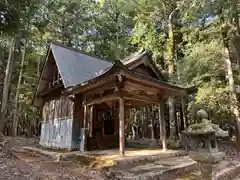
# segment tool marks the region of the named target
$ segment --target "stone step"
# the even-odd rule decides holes
[[[189,158],[188,156],[184,156],[180,157],[175,157],[167,158],[153,162],[154,163],[148,163],[137,165],[131,168],[125,168],[115,172],[116,180],[117,178],[125,180],[164,180],[168,179],[169,180],[174,178],[179,174],[196,170],[197,166],[197,163]]]
[[[140,163],[148,163],[153,162],[164,159],[173,157],[186,156],[189,154],[185,151],[180,150],[182,151],[165,152],[159,153],[161,154],[149,155],[136,156],[120,158],[114,159],[116,166],[117,167],[122,168],[134,166]]]

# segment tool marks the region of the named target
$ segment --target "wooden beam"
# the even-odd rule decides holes
[[[159,96],[157,95],[153,96],[155,95],[143,95],[135,94],[128,92],[125,91],[121,94],[123,94],[124,99],[136,100],[137,101],[145,102],[149,104],[153,104],[158,103],[162,101],[162,98]]]
[[[165,107],[165,103],[163,102],[159,104],[159,118],[160,130],[160,134],[162,143],[163,151],[166,151],[167,147],[166,138],[166,124],[164,116]]]
[[[141,101],[140,103],[140,101],[128,100],[128,104],[125,100],[126,104],[125,102],[125,108],[127,109],[136,108],[143,107],[148,105],[152,105],[152,103],[148,103],[144,102]]]
[[[155,81],[153,78],[145,77],[141,76],[143,75],[137,75],[127,72],[126,73],[127,78],[126,76],[127,81],[137,83],[135,84],[140,84],[147,87],[154,88],[161,90],[165,90],[163,91],[170,96],[178,96],[182,94],[186,94],[186,93],[185,89],[171,84],[169,84],[166,82],[162,82],[156,79]]]
[[[104,91],[113,89],[116,85],[116,82],[114,81],[107,83],[100,86],[96,88],[85,93],[86,96],[91,96],[91,95],[104,93]]]
[[[111,95],[102,96],[104,97],[95,98],[86,102],[86,105],[89,106],[91,105],[105,103],[103,102],[117,100],[118,98],[119,97],[115,94],[109,94]]]
[[[114,82],[116,81],[116,77],[115,74],[117,73],[112,73],[114,74],[108,74],[110,75],[105,74],[104,77],[101,76],[87,82],[88,83],[83,83],[72,88],[67,88],[66,92],[64,93],[77,94],[82,93],[87,91],[91,91],[99,87],[99,86],[103,86],[109,83],[114,81]]]
[[[126,82],[124,82],[125,88],[127,90],[134,89],[138,90],[142,90],[150,93],[155,94],[161,93],[161,90],[156,88],[151,87],[139,84],[138,82],[134,82],[131,80],[126,80]]]
[[[120,156],[125,156],[125,132],[124,117],[124,99],[121,97],[119,97],[119,150]]]
[[[59,84],[51,88],[46,90],[46,91],[39,93],[38,97],[39,96],[43,96],[41,97],[46,96],[52,94],[50,93],[55,93],[56,90],[57,92],[60,88],[61,93],[62,92],[64,88],[63,84]]]
[[[150,104],[155,104],[160,102],[161,100],[158,101],[156,98],[155,100],[151,98],[152,99],[139,95],[135,95],[133,96],[125,96],[124,99],[126,99],[138,101],[144,102]]]
[[[188,127],[187,118],[187,113],[186,100],[186,96],[182,95],[181,98],[181,106],[182,108],[181,109],[183,116],[184,129],[186,129]]]

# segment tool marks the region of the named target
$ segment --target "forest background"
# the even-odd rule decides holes
[[[0,87],[1,111],[0,120],[4,125],[4,133],[10,135],[24,135],[28,136],[39,135],[41,116],[41,111],[32,106],[32,101],[45,56],[47,44],[52,41],[71,46],[98,57],[114,61],[119,60],[135,52],[148,51],[152,53],[154,61],[159,69],[169,81],[185,87],[196,86],[196,92],[188,97],[188,105],[187,114],[192,124],[196,119],[196,111],[203,107],[209,114],[210,119],[225,129],[231,127],[236,130],[236,136],[240,130],[240,116],[239,112],[240,90],[240,27],[239,22],[240,2],[236,0],[151,0],[70,0],[2,0],[0,4]],[[149,111],[142,108],[132,110],[133,115],[130,123],[138,123],[136,118]],[[170,114],[170,121],[175,122],[175,115]],[[169,101],[170,105],[176,106],[174,101]],[[151,111],[158,107],[152,106]]]

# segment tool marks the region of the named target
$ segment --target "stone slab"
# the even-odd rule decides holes
[[[191,171],[196,169],[197,167],[197,163],[189,158],[188,156],[183,156],[179,157],[171,157],[156,161],[152,163],[147,163],[141,164],[134,166],[131,168],[124,169],[123,167],[121,170],[122,172],[121,179],[128,180],[134,180],[151,179],[155,179],[162,180],[174,178],[177,174],[186,172],[187,171]]]
[[[97,151],[90,151],[82,152],[78,151],[64,152],[59,152],[46,150],[41,148],[33,147],[23,147],[21,148],[27,151],[33,151],[43,155],[45,155],[57,160],[69,160],[74,158],[75,157],[80,156],[105,160],[110,160],[115,161],[115,164],[122,165],[126,165],[126,163],[131,165],[135,163],[144,162],[148,161],[149,162],[155,161],[159,159],[178,156],[182,156],[187,155],[187,151],[178,150],[174,150],[162,151],[161,149],[157,150],[153,150],[145,149],[146,150],[128,149],[126,152],[126,156],[122,157],[119,156],[119,152],[118,149],[107,150]]]

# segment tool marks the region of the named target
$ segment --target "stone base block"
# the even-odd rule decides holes
[[[198,162],[206,163],[210,163],[213,164],[217,163],[225,158],[225,154],[222,152],[211,153],[207,152],[192,152],[194,151],[190,152],[189,153],[190,158]]]

